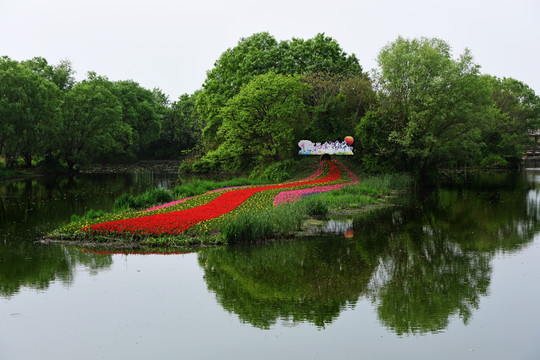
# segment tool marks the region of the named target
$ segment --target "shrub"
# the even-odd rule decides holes
[[[153,189],[139,195],[135,196],[128,194],[123,194],[119,197],[116,200],[113,208],[116,210],[139,209],[143,209],[151,206],[156,204],[169,202],[174,199],[172,191],[164,189]]]
[[[482,160],[481,165],[482,167],[487,168],[508,168],[510,164],[505,159],[498,155],[491,154],[484,159]]]
[[[287,160],[282,162],[276,162],[269,165],[264,171],[260,177],[262,179],[272,183],[277,183],[282,182],[290,178],[291,178],[291,173],[293,166],[293,160]]]
[[[71,222],[78,222],[83,221],[87,219],[96,219],[101,217],[105,215],[106,213],[102,210],[97,210],[91,209],[87,211],[85,215],[81,216],[77,216],[76,214],[72,214],[71,217]]]

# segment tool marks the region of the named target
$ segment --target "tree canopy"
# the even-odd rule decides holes
[[[540,98],[523,82],[510,78],[498,78],[481,72],[468,50],[454,58],[449,44],[438,38],[398,38],[381,49],[377,59],[378,67],[369,75],[364,72],[357,57],[344,51],[336,40],[322,33],[308,39],[277,40],[266,31],[240,39],[237,45],[224,51],[209,71],[201,88],[192,94],[184,94],[172,101],[158,89],[146,89],[133,80],[112,81],[93,72],[88,73],[87,79],[77,82],[69,59],[51,65],[42,56],[19,62],[5,56],[0,59],[0,156],[9,168],[23,161],[26,167],[38,163],[73,167],[90,162],[122,162],[150,158],[175,158],[189,154],[194,155],[182,165],[182,171],[244,171],[254,168],[261,172],[272,163],[292,159],[299,139],[309,139],[315,142],[336,141],[350,135],[355,137],[355,158],[367,172],[408,171],[419,179],[434,179],[439,168],[482,167],[519,167],[523,156],[532,145],[530,133],[540,128]]]
[[[376,108],[362,119],[356,130],[364,163],[373,170],[394,169],[412,171],[418,178],[429,177],[440,166],[454,166],[475,165],[488,155],[484,141],[490,140],[485,129],[494,129],[493,124],[504,121],[508,126],[514,116],[507,113],[503,116],[497,101],[497,84],[480,74],[478,65],[474,63],[468,50],[457,59],[452,58],[450,46],[442,40],[431,38],[407,39],[400,37],[380,50],[378,58],[379,69],[375,74],[379,101]],[[527,141],[526,126],[519,129],[514,125],[505,136],[500,135],[515,145],[518,136],[522,145]],[[534,120],[516,122],[532,124]]]
[[[7,58],[7,57],[0,58],[0,150],[6,160],[7,167],[13,167],[19,156],[23,157],[27,165],[31,164],[32,158],[36,153],[47,147],[47,143],[57,128],[58,123],[59,89],[55,84],[41,77],[29,68]]]
[[[292,157],[297,142],[307,121],[307,107],[303,101],[311,86],[302,82],[296,77],[270,73],[254,77],[247,85],[243,86],[239,93],[229,100],[221,112],[223,123],[217,135],[224,140],[217,149],[209,154],[210,159],[216,159],[221,162],[224,168],[235,171],[242,170],[261,164],[279,161]]]
[[[324,72],[347,75],[362,75],[362,69],[357,58],[353,55],[347,55],[335,40],[322,34],[318,34],[312,40],[295,39],[279,42],[270,34],[263,32],[241,39],[236,47],[226,50],[215,63],[213,69],[207,72],[207,77],[203,85],[203,89],[198,100],[198,110],[204,122],[203,135],[204,144],[207,150],[215,149],[219,144],[219,139],[216,135],[222,123],[221,110],[232,97],[239,93],[242,87],[250,82],[253,77],[271,72],[286,75],[303,75],[318,72]]]

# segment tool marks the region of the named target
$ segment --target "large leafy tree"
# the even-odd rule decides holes
[[[199,91],[192,94],[182,94],[179,99],[168,106],[163,108],[160,138],[152,144],[155,156],[171,158],[178,157],[184,151],[200,147],[201,135],[201,126],[198,114],[196,110],[196,101]]]
[[[500,79],[495,77],[486,76],[491,86],[491,98],[493,102],[493,108],[483,130],[482,140],[486,147],[484,151],[485,165],[492,165],[496,164],[516,166],[520,162],[523,155],[530,143],[528,132],[540,128],[540,98],[526,84],[511,78]]]
[[[132,131],[132,141],[131,152],[138,156],[143,155],[146,147],[151,143],[159,138],[163,111],[161,105],[153,92],[140,86],[139,84],[130,80],[125,81],[119,81],[112,83],[111,91],[119,100],[122,107],[122,121],[131,127]]]
[[[59,103],[59,91],[56,85],[33,72],[30,68],[3,56],[0,61],[0,149],[6,160],[7,167],[13,167],[19,157],[23,157],[27,166],[31,165],[34,156],[42,153],[50,141],[57,132],[59,123],[58,111]]]
[[[227,102],[221,113],[223,124],[218,135],[224,140],[217,150],[209,153],[207,158],[219,160],[225,169],[236,171],[274,161],[281,161],[291,157],[294,149],[307,119],[307,107],[305,103],[305,99],[310,89],[309,85],[301,81],[296,77],[269,73],[256,77],[241,89],[239,93]]]
[[[120,152],[122,145],[126,141],[121,139],[130,138],[131,128],[126,124],[122,122],[122,107],[120,102],[117,98],[109,89],[104,79],[90,75],[90,79],[80,82],[67,93],[63,106],[62,136],[60,138],[60,151],[69,168],[73,169],[75,165],[87,163],[108,152]]]
[[[44,78],[54,83],[61,91],[69,91],[75,84],[74,71],[71,62],[68,60],[62,60],[56,65],[50,65],[44,57],[35,57],[32,59],[21,62],[34,72]]]
[[[404,160],[399,163],[420,178],[430,177],[442,161],[456,160],[455,155],[465,156],[469,153],[475,153],[480,135],[479,127],[489,109],[489,86],[479,75],[479,70],[468,51],[456,59],[452,59],[450,45],[439,39],[420,38],[411,40],[400,37],[395,41],[384,47],[378,56],[379,70],[376,74],[380,104],[375,114],[370,114],[369,120],[378,119],[376,123],[382,125],[388,133],[385,152],[393,154],[394,158]],[[367,144],[361,143],[362,151],[373,151]],[[366,134],[358,134],[358,138],[367,138]],[[359,131],[370,127],[361,125]]]
[[[275,38],[264,31],[241,39],[235,48],[226,50],[215,63],[214,68],[207,73],[207,78],[197,102],[197,108],[204,123],[202,135],[205,148],[208,150],[217,148],[221,142],[217,134],[223,120],[221,110],[231,98],[238,94],[243,86],[250,82],[256,76],[272,72],[285,75],[306,74],[317,72],[326,72],[345,75],[362,75],[362,69],[354,55],[347,55],[340,47],[336,40],[321,34],[307,40],[299,39],[277,42]]]
[[[310,121],[305,133],[305,137],[313,141],[320,142],[343,139],[346,135],[353,135],[356,126],[360,119],[375,102],[375,94],[372,88],[371,82],[365,75],[343,75],[325,72],[326,73],[314,73],[303,76],[302,80],[311,85],[312,89],[309,99],[309,104],[311,108]]]
[[[282,73],[289,74],[299,74],[326,73],[346,75],[362,75],[362,68],[359,64],[359,61],[354,54],[349,55],[343,51],[337,41],[323,33],[319,33],[313,38],[305,40],[304,39],[294,38],[290,41],[284,41],[280,42],[280,59],[278,67]]]

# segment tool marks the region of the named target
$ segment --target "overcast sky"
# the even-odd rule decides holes
[[[513,77],[527,84],[540,96],[540,0],[456,0],[450,1],[428,0],[280,0],[267,1],[245,0],[151,0],[0,0],[0,54],[19,61],[38,56],[44,57],[53,65],[66,58],[72,62],[78,80],[85,79],[87,71],[94,71],[114,81],[132,79],[148,89],[159,87],[175,101],[182,93],[191,93],[202,87],[206,74],[223,51],[236,45],[240,38],[249,36],[257,32],[267,31],[279,41],[294,38],[308,39],[321,32],[336,39],[346,53],[355,53],[365,71],[376,67],[376,57],[381,48],[401,35],[405,37],[438,37],[449,43],[456,58],[466,48],[470,49],[482,72],[500,77]]]

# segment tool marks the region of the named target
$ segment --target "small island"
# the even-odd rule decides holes
[[[126,200],[125,196],[118,199],[116,211],[105,213],[91,210],[81,217],[73,217],[72,222],[46,235],[44,242],[50,242],[79,245],[87,247],[126,248],[179,248],[207,245],[260,242],[299,234],[304,230],[307,218],[324,216],[331,212],[359,212],[390,203],[384,198],[392,193],[391,187],[395,187],[395,177],[392,184],[379,178],[366,179],[361,185],[357,176],[339,160],[321,160],[316,171],[304,179],[266,185],[241,185],[221,187],[196,195],[184,197],[140,210],[135,210],[137,199]],[[155,201],[166,199],[167,190],[142,194],[138,198],[153,196]],[[401,187],[408,183],[409,176],[401,175]]]

